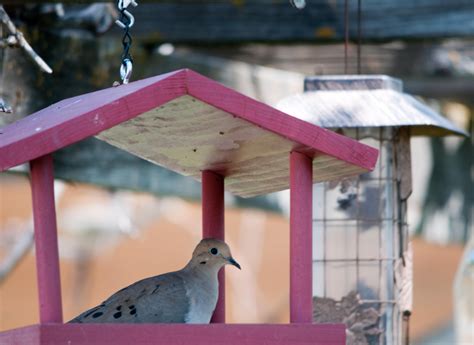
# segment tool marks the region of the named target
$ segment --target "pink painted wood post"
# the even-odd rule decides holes
[[[202,220],[203,238],[214,238],[222,240],[225,240],[224,219],[224,177],[212,171],[202,171]],[[215,311],[211,320],[214,323],[225,323],[225,272],[223,268],[219,273],[219,297]]]
[[[62,323],[62,311],[60,277],[58,247],[54,193],[54,178],[53,161],[51,155],[45,155],[30,162],[31,176],[31,182],[35,237],[36,258],[37,276],[39,299],[40,323]]]
[[[312,322],[312,174],[312,159],[301,153],[297,152],[291,152],[290,157],[290,323],[308,323]]]

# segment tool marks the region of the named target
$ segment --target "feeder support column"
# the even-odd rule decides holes
[[[32,196],[34,223],[35,237],[36,259],[37,276],[39,299],[40,323],[62,323],[61,291],[58,247],[54,192],[54,181],[53,160],[51,155],[47,155],[31,161],[30,163]]]
[[[301,153],[292,151],[290,155],[290,323],[308,323],[312,322],[312,159]]]
[[[224,218],[224,177],[212,171],[202,171],[202,224],[203,238],[214,238],[225,241]],[[214,323],[225,323],[225,273],[224,268],[220,270],[218,278],[219,280],[219,298],[211,322]]]

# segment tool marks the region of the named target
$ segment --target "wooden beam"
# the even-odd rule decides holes
[[[226,85],[238,88],[243,92],[270,104],[274,104],[288,95],[302,92],[303,79],[307,76],[318,75],[338,75],[344,71],[343,44],[324,44],[320,45],[308,44],[293,45],[287,44],[272,45],[264,44],[249,44],[237,47],[227,46],[202,48],[194,47],[193,51],[176,50],[172,57],[177,64],[198,66],[199,70],[219,76],[223,74]],[[468,72],[469,57],[474,53],[474,46],[471,40],[447,40],[439,43],[414,42],[383,45],[365,44],[362,48],[362,74],[386,74],[403,80],[404,92],[424,97],[453,100],[473,105],[474,75]],[[349,74],[356,74],[356,66],[355,45],[349,45]],[[439,55],[448,57],[449,64],[439,59]]]
[[[172,345],[176,344],[185,345],[202,345],[215,344],[238,345],[244,344],[249,345],[295,345],[345,345],[345,324],[261,324],[257,325],[245,324],[212,324],[208,325],[184,324],[66,324],[64,325],[34,325],[0,333],[0,343],[5,345],[14,344],[43,345],[71,343],[75,345],[100,344],[108,344],[123,345],[128,344],[155,345]]]
[[[312,298],[312,226],[312,159],[301,153],[294,151],[290,153],[290,322],[295,323],[311,323],[313,311]]]
[[[225,217],[224,202],[224,177],[212,171],[202,171],[202,231],[203,238],[215,238],[224,241],[225,239],[225,226],[224,221]],[[219,280],[219,295],[217,304],[211,322],[214,323],[225,323],[225,268],[220,270],[218,278]]]
[[[47,155],[31,161],[31,182],[34,222],[37,276],[39,299],[40,323],[62,323],[62,307],[58,248],[56,218],[54,196],[54,177],[52,155]]]

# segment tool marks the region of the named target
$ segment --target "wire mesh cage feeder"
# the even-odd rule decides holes
[[[314,124],[333,130],[379,149],[380,155],[375,170],[353,178],[315,184],[313,188],[313,318],[315,322],[345,322],[347,329],[347,344],[403,344],[406,334],[405,328],[411,309],[412,281],[411,258],[407,219],[407,202],[412,190],[411,177],[410,137],[414,135],[438,136],[443,135],[466,135],[446,119],[410,95],[403,93],[401,81],[387,76],[329,76],[325,77],[309,77],[305,79],[305,92],[282,100],[277,107],[281,110]]]

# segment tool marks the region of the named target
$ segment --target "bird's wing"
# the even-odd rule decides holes
[[[190,303],[186,291],[183,279],[178,272],[173,272],[157,276],[144,279],[133,284],[115,293],[100,305],[86,311],[69,322],[75,323],[184,323],[187,312],[188,313]]]

